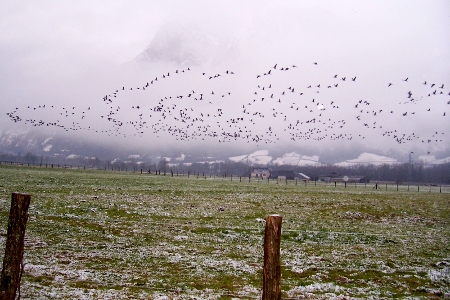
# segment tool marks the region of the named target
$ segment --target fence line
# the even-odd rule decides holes
[[[179,172],[155,170],[144,171],[143,169],[136,169],[134,166],[133,170],[128,171],[128,168],[95,168],[93,167],[89,168],[64,164],[65,165],[53,164],[41,164],[6,161],[0,161],[0,165],[4,165],[58,169],[67,169],[103,171],[137,173],[156,176],[177,177],[193,179],[215,180],[235,182],[236,183],[264,183],[291,186],[328,187],[342,188],[351,190],[360,188],[363,189],[371,189],[375,191],[419,192],[427,192],[450,193],[450,184],[416,183],[404,184],[388,183],[381,181],[377,181],[369,183],[345,182],[305,181],[301,180],[273,179],[263,179],[244,176],[239,176],[228,174],[221,175],[210,173],[211,174],[201,173]]]
[[[382,181],[369,183],[343,182],[305,181],[296,179],[292,180],[285,179],[281,180],[277,179],[263,179],[251,177],[226,174],[221,175],[211,173],[207,175],[204,171],[200,176],[200,172],[195,173],[185,172],[175,172],[171,170],[170,172],[158,170],[146,170],[133,167],[129,172],[127,167],[114,169],[114,166],[110,168],[83,167],[70,165],[26,163],[22,162],[0,161],[0,165],[9,165],[57,169],[70,169],[83,170],[128,172],[159,176],[176,177],[210,180],[217,180],[244,183],[264,183],[282,185],[311,186],[317,187],[331,187],[349,189],[356,189],[361,188],[379,191],[418,192],[429,192],[450,193],[450,184],[415,183],[405,184],[386,183]]]

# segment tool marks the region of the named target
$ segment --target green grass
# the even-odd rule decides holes
[[[363,189],[320,184],[298,185],[232,180],[160,176],[136,173],[0,166],[0,223],[5,233],[12,192],[24,192],[32,195],[26,234],[25,271],[22,280],[21,294],[24,299],[68,298],[73,299],[156,298],[164,296],[180,299],[195,297],[206,299],[259,298],[262,286],[264,219],[269,214],[277,213],[283,216],[281,248],[282,252],[282,288],[284,297],[329,297],[340,295],[353,297],[392,298],[416,297],[426,299],[450,296],[450,193],[406,191]],[[0,246],[4,247],[4,237],[0,237]]]

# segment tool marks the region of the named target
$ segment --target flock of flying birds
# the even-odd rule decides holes
[[[247,81],[255,83],[247,90],[228,89],[227,83],[239,72],[228,70],[221,73],[209,74],[188,68],[171,71],[134,86],[121,86],[89,106],[81,109],[75,105],[43,103],[16,109],[6,114],[14,122],[21,122],[37,127],[56,127],[69,132],[84,130],[111,136],[126,137],[130,136],[149,137],[170,136],[179,141],[210,140],[222,143],[240,140],[259,145],[276,143],[287,139],[297,141],[352,140],[371,138],[390,138],[400,144],[416,141],[429,144],[442,142],[445,134],[439,125],[448,123],[446,110],[450,102],[450,93],[442,83],[421,82],[419,95],[414,90],[419,84],[407,77],[388,82],[378,89],[391,89],[399,84],[404,92],[400,97],[392,97],[389,105],[376,99],[359,99],[351,90],[358,85],[359,78],[354,75],[349,76],[332,74],[320,82],[305,83],[294,81],[297,86],[284,84],[283,78],[289,78],[290,72],[297,72],[301,69],[295,65],[282,66],[275,64]],[[406,121],[415,122],[414,117],[431,115],[436,127],[426,135],[398,129],[396,125]],[[170,80],[188,80],[193,77],[202,84],[197,88],[182,92],[167,87]],[[351,98],[334,97],[334,92],[340,89],[350,90]],[[318,64],[314,62],[311,67],[315,68]],[[414,110],[415,104],[422,104]],[[280,80],[274,80],[278,75]]]

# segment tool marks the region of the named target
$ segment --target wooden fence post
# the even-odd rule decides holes
[[[264,242],[264,255],[263,278],[263,289],[262,300],[268,300],[281,299],[281,271],[280,252],[281,230],[282,217],[279,215],[270,215],[266,217],[266,222]]]
[[[23,269],[23,263],[24,243],[26,224],[28,217],[28,208],[31,200],[31,196],[27,194],[13,193],[12,197],[5,248],[5,255],[3,261],[3,267],[0,282],[0,299],[15,299],[17,290],[20,288],[20,281]]]

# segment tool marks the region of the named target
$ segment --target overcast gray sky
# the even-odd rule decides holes
[[[388,156],[401,157],[413,151],[419,155],[434,155],[438,158],[450,156],[450,32],[450,1],[144,1],[2,1],[0,5],[0,123],[3,128],[15,128],[24,125],[26,119],[40,120],[46,123],[60,122],[66,128],[80,122],[83,129],[77,133],[118,144],[143,143],[156,137],[180,149],[191,147],[195,141],[206,147],[222,147],[222,143],[235,150],[275,149],[282,152],[294,151],[308,155],[327,152],[374,152]],[[151,80],[171,72],[171,80],[160,84],[147,94],[123,93],[106,105],[102,98],[122,88],[141,87]],[[232,135],[247,126],[250,138],[222,139],[200,134],[194,138],[196,127],[199,133],[208,125],[209,130]],[[204,119],[188,128],[174,118],[179,109],[191,109],[190,117]],[[105,121],[108,113],[121,106],[112,117],[123,122],[146,122],[140,135],[134,136],[136,127],[124,125]],[[190,140],[177,140],[173,133],[166,132],[171,125],[191,135]],[[118,136],[94,133],[88,127],[120,131]],[[165,103],[166,118],[153,110],[164,97],[168,97]],[[194,89],[204,94],[205,102],[195,101],[187,97]],[[174,78],[174,71],[189,68],[191,74]],[[77,117],[62,119],[70,106]],[[22,118],[21,122],[13,123],[7,112]],[[210,94],[215,89],[217,96],[228,96],[221,102]],[[232,123],[232,118],[246,118],[239,124]],[[223,111],[222,116],[211,117],[219,108]],[[140,118],[136,106],[147,111]],[[235,76],[224,76],[226,70],[232,70]],[[220,73],[222,78],[206,79]],[[35,128],[29,121],[24,128]],[[48,107],[39,111],[39,105]],[[185,95],[183,101],[177,95]],[[151,52],[143,54],[150,47]]]

